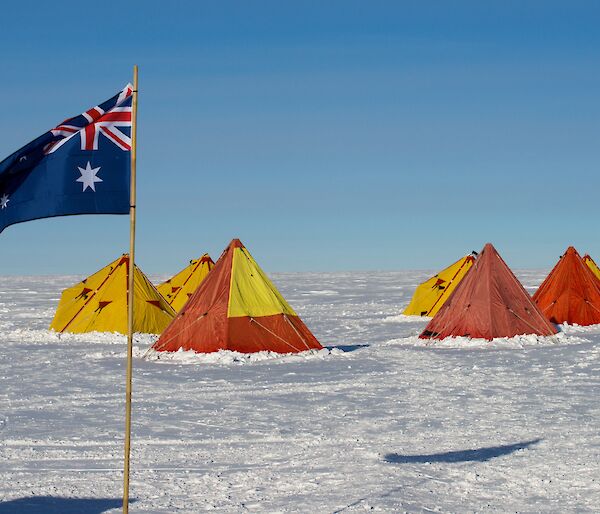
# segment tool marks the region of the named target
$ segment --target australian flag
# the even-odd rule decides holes
[[[129,83],[124,89],[112,98],[82,114],[66,120],[0,162],[0,233],[9,225],[30,220],[58,216],[82,214],[129,214],[131,129],[132,123],[132,98],[133,88]]]

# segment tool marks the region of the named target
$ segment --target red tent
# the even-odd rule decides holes
[[[554,323],[562,323],[567,322],[572,324],[587,325],[600,323],[600,284],[573,246],[569,247],[532,297],[544,314]]]
[[[192,350],[203,353],[218,351],[222,349],[248,353],[266,350],[282,353],[293,353],[313,349],[322,349],[321,345],[261,269],[241,242],[234,239],[173,321],[165,330],[152,348],[158,351]]]
[[[488,243],[476,259],[474,264],[439,311],[433,318],[419,337],[441,339],[452,336],[479,338],[490,340],[494,338],[530,334],[546,336],[555,334],[557,330],[542,313],[492,245]]]

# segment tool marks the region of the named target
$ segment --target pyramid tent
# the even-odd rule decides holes
[[[209,274],[176,317],[153,346],[156,351],[192,350],[203,353],[225,350],[249,353],[267,350],[282,353],[290,353],[323,348],[263,272],[240,241],[235,238],[225,250]]]
[[[490,339],[501,337],[510,337],[518,335],[533,334],[545,336],[555,334],[557,330],[542,313],[492,245],[488,243],[476,259],[474,264],[438,312],[429,323],[419,337],[424,338],[442,339],[451,336]]]
[[[404,315],[429,316],[431,317],[435,315],[453,291],[463,278],[472,265],[475,259],[471,254],[460,259],[448,267],[421,284],[417,287],[410,303],[403,312]]]
[[[600,324],[600,284],[589,267],[585,264],[575,248],[569,247],[532,297],[544,314],[554,323],[568,323],[582,325]]]
[[[78,333],[94,331],[127,333],[127,323],[129,256],[125,254],[113,262],[79,283],[63,291],[59,304],[50,328],[58,332],[69,332]],[[134,286],[134,332],[160,333],[175,316],[175,312],[140,269],[135,265]]]
[[[589,254],[585,254],[587,255],[584,255],[583,260],[588,267],[598,279],[599,281],[600,279],[600,269],[592,258]]]
[[[200,259],[190,260],[190,264],[171,278],[159,285],[157,289],[164,297],[177,313],[178,313],[198,287],[214,266],[214,263],[208,254],[204,254]]]

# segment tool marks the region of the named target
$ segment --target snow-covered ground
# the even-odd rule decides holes
[[[135,348],[131,512],[150,513],[201,512],[401,512],[599,512],[600,506],[600,327],[568,327],[558,338],[523,338],[493,343],[454,341],[442,344],[426,344],[416,338],[426,321],[400,316],[415,287],[429,272],[385,272],[274,274],[273,279],[327,350],[294,356],[260,355],[252,357],[228,353],[206,356],[178,354],[168,359],[140,359],[154,338],[137,336]],[[124,411],[125,337],[111,334],[57,335],[46,331],[62,289],[83,277],[0,277],[0,400],[0,513],[85,513],[118,512],[121,496]],[[543,280],[544,272],[529,271],[518,274],[530,291]]]

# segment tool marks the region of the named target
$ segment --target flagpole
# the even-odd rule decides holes
[[[135,242],[136,210],[136,159],[137,125],[138,77],[138,66],[134,64],[133,73],[132,114],[131,137],[130,210],[130,244],[128,278],[128,323],[127,346],[126,385],[126,400],[124,460],[123,514],[128,514],[129,496],[130,461],[131,421],[132,375],[133,331],[134,298]]]

